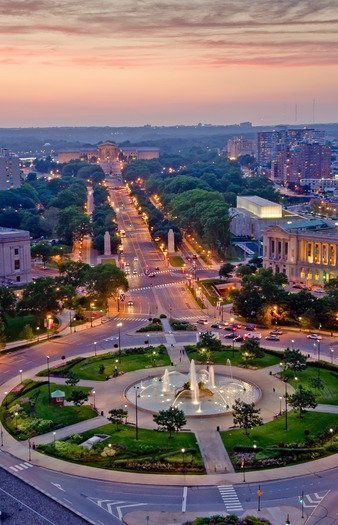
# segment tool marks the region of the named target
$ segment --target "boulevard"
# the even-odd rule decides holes
[[[260,503],[262,517],[272,510],[279,519],[284,519],[290,508],[301,524],[302,509],[299,503],[299,494],[304,493],[304,512],[309,524],[330,525],[334,522],[326,517],[336,515],[335,502],[338,470],[336,457],[302,466],[269,471],[216,475],[207,483],[187,475],[173,476],[170,483],[164,483],[162,475],[148,475],[131,477],[118,472],[102,472],[101,480],[88,468],[68,465],[73,472],[67,474],[62,462],[55,460],[46,467],[39,459],[40,453],[26,451],[26,459],[7,453],[6,432],[1,457],[3,467],[14,474],[83,516],[93,524],[118,524],[123,520],[128,524],[128,514],[135,511],[175,513],[233,513],[240,514],[257,509],[257,492],[259,485],[263,493]],[[146,226],[124,192],[111,195],[119,204],[118,220],[120,229],[125,229],[126,237],[123,242],[123,258],[130,263],[129,288],[123,301],[110,301],[107,315],[76,329],[66,325],[60,337],[42,341],[31,347],[0,355],[1,383],[1,399],[5,394],[5,389],[12,388],[20,382],[20,373],[24,380],[31,371],[45,368],[47,355],[52,363],[79,355],[92,355],[116,349],[119,339],[121,347],[142,346],[146,340],[152,345],[173,343],[175,349],[189,343],[196,343],[198,332],[210,330],[218,333],[224,344],[232,345],[232,341],[223,338],[227,331],[212,329],[210,325],[221,319],[221,313],[214,308],[201,310],[185,287],[186,278],[180,269],[169,268],[168,263],[151,240]],[[337,338],[324,334],[319,345],[300,330],[283,329],[279,341],[264,341],[270,330],[259,330],[262,335],[261,345],[283,351],[286,347],[298,349],[316,359],[336,360]],[[183,319],[195,323],[202,317],[208,320],[208,325],[196,324],[197,332],[180,332],[136,333],[137,329],[147,324],[150,317],[160,316],[161,312],[176,319]],[[195,276],[218,277],[216,268],[206,269],[198,261]],[[95,261],[95,253],[88,245],[82,256],[83,261]],[[223,312],[224,321],[231,322],[232,314],[230,304]],[[20,464],[28,461],[31,453],[31,468],[20,468]],[[147,270],[156,273],[154,278],[148,278]],[[184,247],[184,254],[191,254],[191,248]],[[245,334],[245,328],[240,328],[237,333]]]

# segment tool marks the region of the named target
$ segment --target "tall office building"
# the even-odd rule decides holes
[[[242,155],[254,155],[255,151],[255,145],[254,140],[248,139],[242,136],[234,136],[233,138],[228,140],[227,145],[227,153],[231,159],[236,159]]]
[[[7,190],[11,188],[19,188],[21,184],[20,177],[20,164],[19,157],[6,148],[0,148],[0,190]]]

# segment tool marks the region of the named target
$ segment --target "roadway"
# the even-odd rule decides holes
[[[110,350],[117,344],[119,333],[117,323],[121,322],[121,347],[144,345],[145,334],[138,334],[134,331],[147,322],[148,317],[165,313],[173,317],[195,321],[200,317],[206,317],[210,320],[207,326],[197,325],[200,331],[208,330],[218,314],[213,308],[208,316],[198,308],[184,286],[185,276],[178,270],[170,269],[150,238],[145,225],[129,202],[126,194],[122,192],[117,195],[119,207],[118,218],[127,233],[124,243],[124,255],[131,267],[137,269],[137,273],[129,276],[130,289],[125,300],[131,297],[135,303],[130,308],[124,300],[120,305],[119,312],[116,303],[111,303],[109,317],[94,321],[93,327],[73,331],[65,337],[45,341],[28,349],[23,349],[0,357],[1,385],[7,384],[11,388],[20,381],[20,369],[24,379],[28,371],[35,368],[45,368],[47,354],[52,361],[81,354]],[[119,473],[107,473],[107,480],[89,479],[83,475],[74,476],[63,473],[61,464],[58,471],[34,465],[38,453],[34,452],[32,468],[19,468],[22,461],[6,452],[6,441],[1,456],[1,464],[21,479],[35,486],[57,500],[85,516],[90,522],[104,525],[121,523],[130,512],[141,509],[147,512],[184,513],[242,513],[256,508],[258,483],[251,481],[249,472],[245,478],[230,482],[224,476],[224,482],[213,486],[191,485],[188,475],[176,485],[161,485],[161,476],[155,476],[154,484],[127,483],[119,481]],[[330,525],[336,518],[337,468],[303,476],[271,481],[268,474],[260,483],[263,493],[261,500],[262,516],[269,509],[296,508],[301,520],[298,496],[304,491],[305,515],[313,514],[308,523]],[[279,342],[269,342],[268,346],[281,349],[293,345],[316,358],[317,354],[313,355],[314,345],[303,332],[285,330]],[[176,345],[196,341],[196,333],[174,333]],[[321,356],[331,357],[329,346],[338,344],[330,337],[323,337],[320,346]],[[150,344],[157,344],[166,342],[165,333],[149,333]],[[156,273],[156,277],[150,279],[144,272],[148,268]],[[205,271],[198,265],[198,272],[211,276],[215,271]],[[224,319],[231,320],[230,310],[225,310]],[[221,337],[226,333],[218,329]],[[268,332],[263,330],[262,337]],[[328,515],[334,517],[330,521]]]

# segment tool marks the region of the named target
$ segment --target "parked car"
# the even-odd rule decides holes
[[[211,327],[212,328],[218,329],[219,328],[219,324],[212,324]]]
[[[161,267],[157,266],[155,268],[156,271],[160,270],[160,268]]]
[[[128,306],[133,306],[134,304],[135,303],[131,300],[128,301]]]
[[[138,273],[137,269],[133,269],[133,274],[137,274]]]
[[[299,284],[296,284],[292,286],[292,288],[297,289],[303,289],[303,286]]]
[[[238,328],[238,329],[242,327],[242,324],[240,322],[236,322],[232,324],[233,327]]]
[[[306,336],[308,337],[307,338],[315,340],[321,340],[322,338],[323,337],[317,334],[310,334]]]
[[[265,340],[278,341],[280,340],[279,336],[275,334],[271,334],[267,336],[266,335]]]
[[[148,277],[152,278],[155,277],[155,273],[152,273],[148,274]]]
[[[230,324],[228,322],[220,321],[218,322],[219,326],[227,326]]]
[[[313,292],[319,294],[324,294],[325,292],[323,289],[319,288],[318,289],[314,289]]]
[[[251,325],[247,325],[245,328],[246,330],[251,331],[256,331],[257,327],[256,329],[256,325],[252,324]]]
[[[278,335],[276,336],[282,335],[283,332],[281,330],[275,329],[277,330],[270,331],[270,335]]]
[[[208,324],[208,320],[206,319],[200,319],[196,322],[199,324],[207,325]]]
[[[240,335],[235,335],[237,336],[233,338],[233,341],[238,342],[242,342],[244,340],[244,336]]]

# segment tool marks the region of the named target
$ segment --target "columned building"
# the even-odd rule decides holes
[[[263,266],[266,268],[272,268],[275,273],[283,273],[287,276],[289,281],[309,285],[322,285],[331,279],[338,277],[338,231],[335,229],[320,230],[312,231],[299,229],[291,230],[278,226],[274,226],[265,230],[263,234]]]

